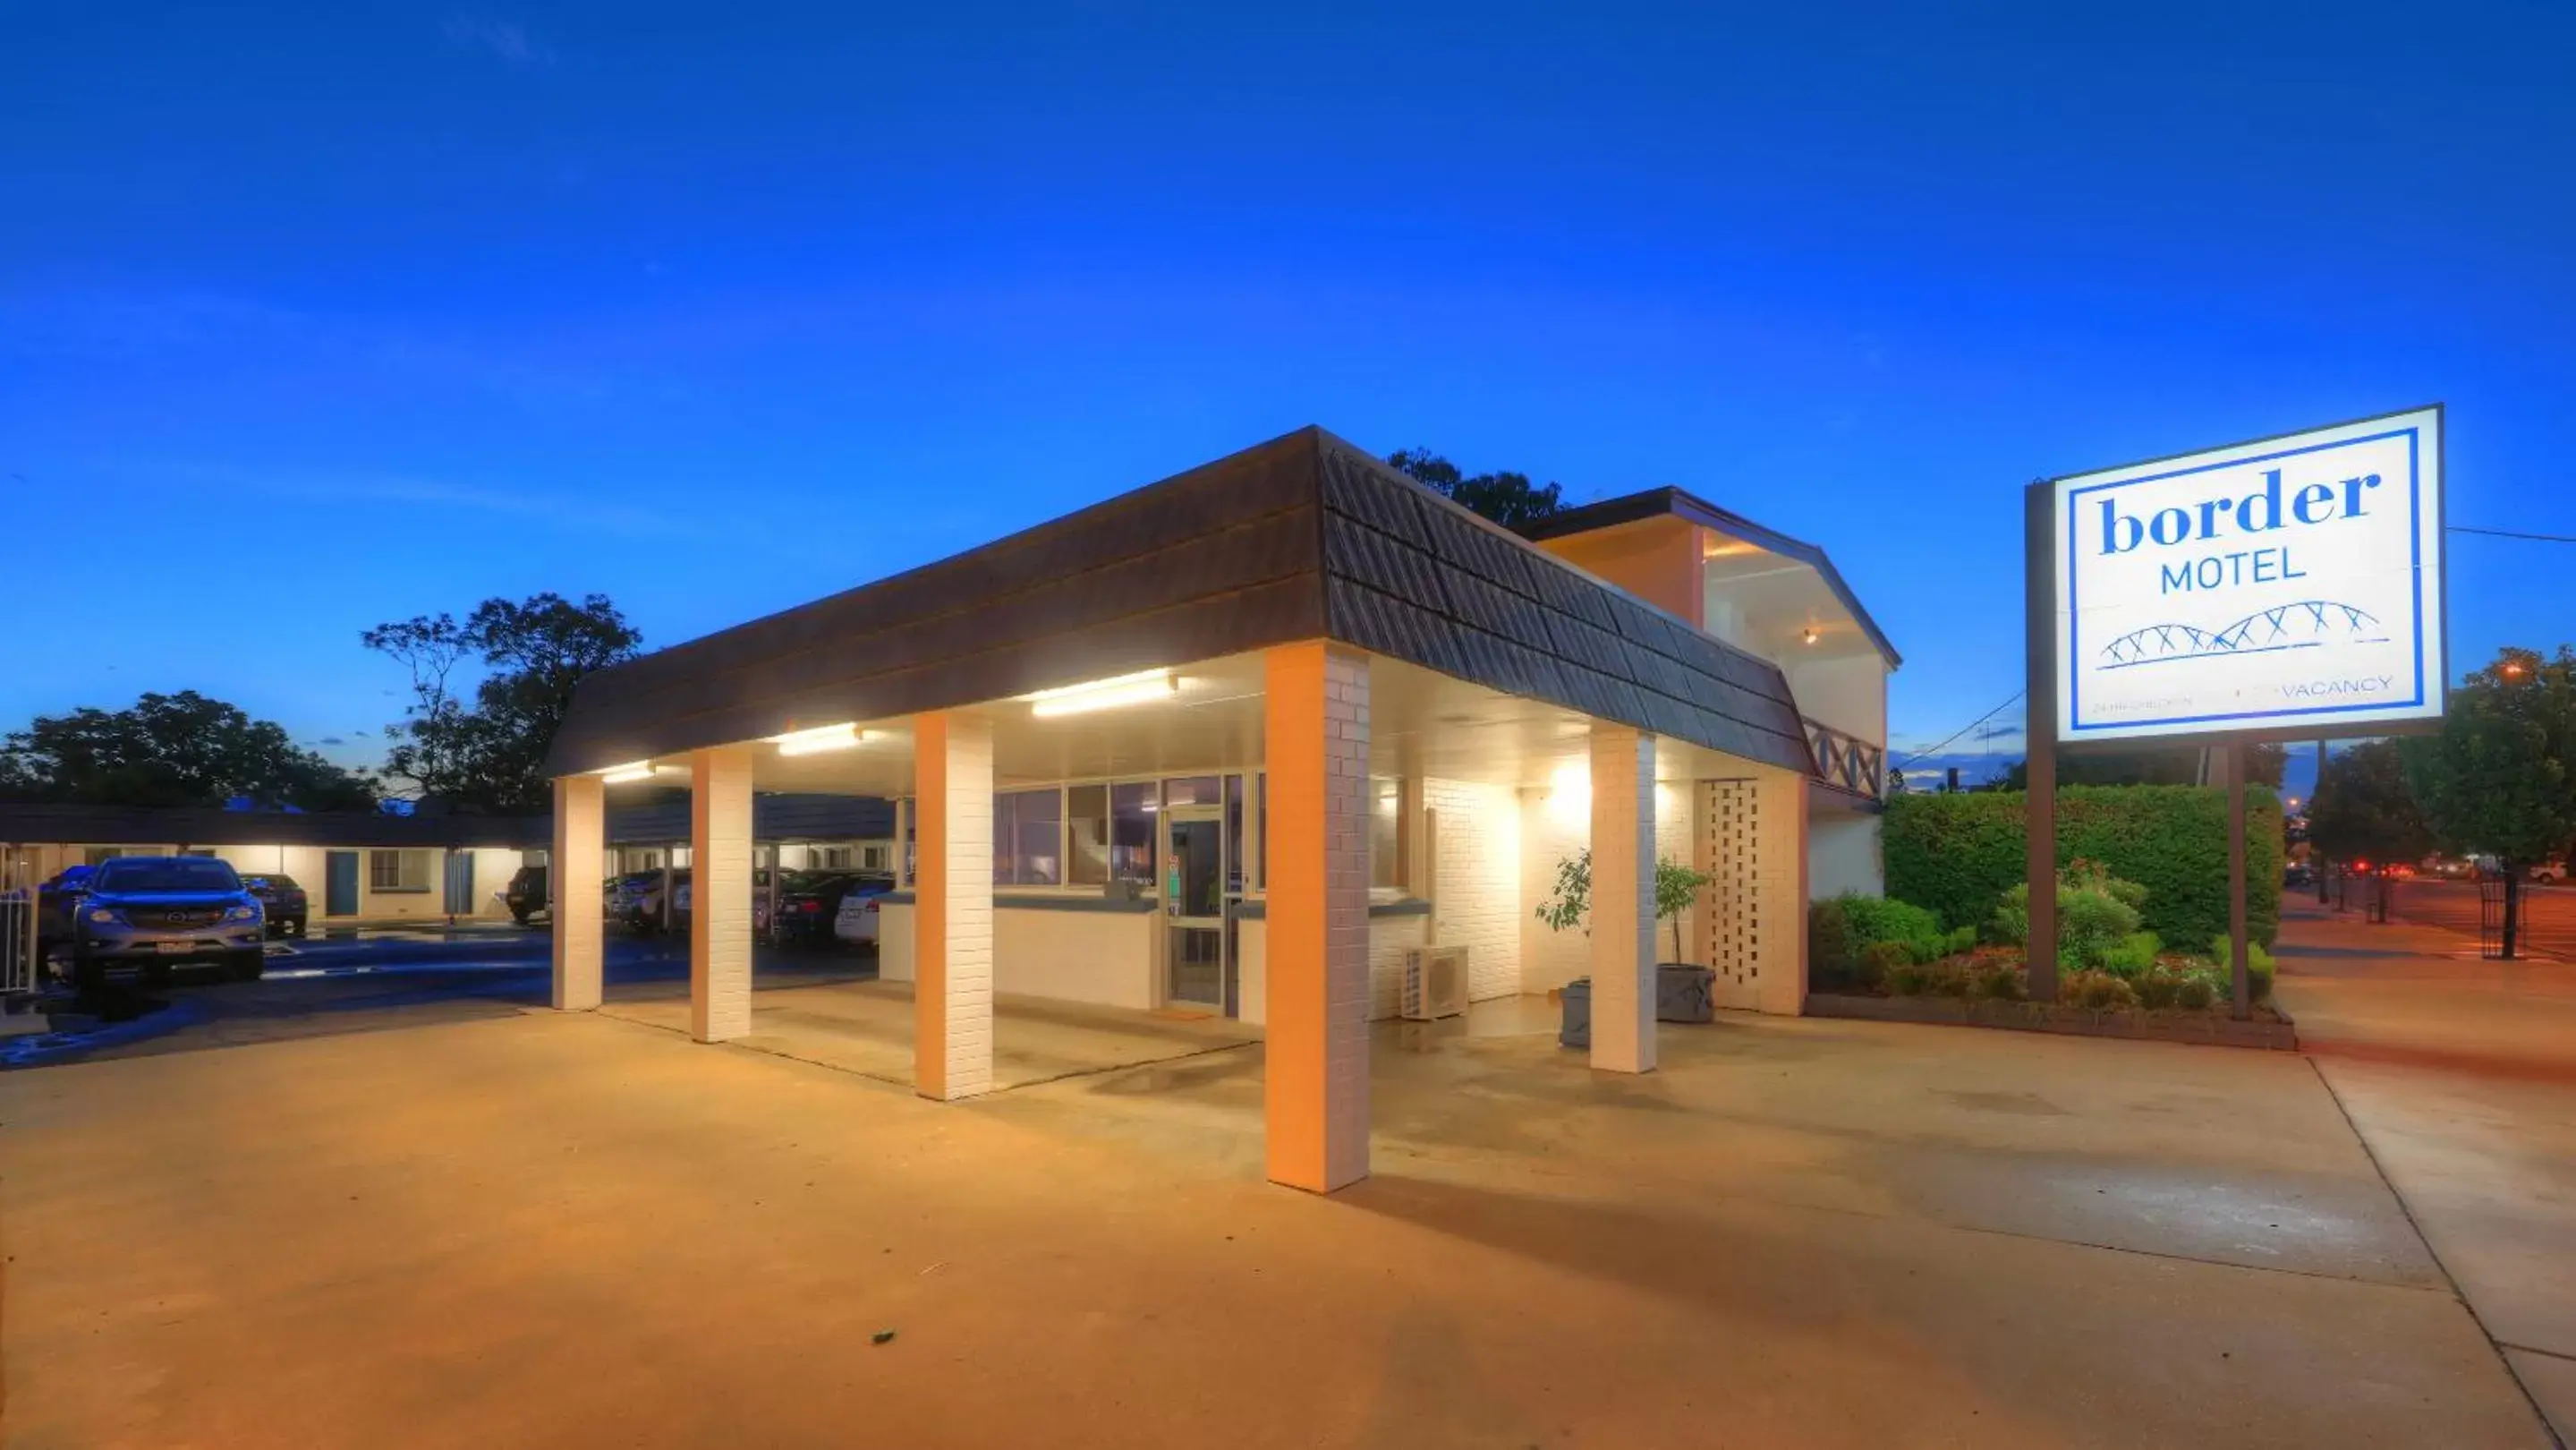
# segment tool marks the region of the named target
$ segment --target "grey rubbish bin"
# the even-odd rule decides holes
[[[1583,977],[1567,984],[1561,991],[1562,1012],[1559,1039],[1561,1047],[1588,1050],[1590,1034],[1589,977]]]
[[[1665,1022],[1690,1023],[1713,1022],[1713,969],[1687,964],[1666,963],[1658,966],[1657,991],[1657,1020]]]

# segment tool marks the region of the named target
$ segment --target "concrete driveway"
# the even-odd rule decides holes
[[[1839,1022],[1744,1019],[1666,1034],[1664,1070],[1642,1079],[1597,1075],[1544,1037],[1388,1027],[1375,1040],[1376,1177],[1328,1200],[1259,1181],[1259,1045],[1039,1084],[963,1106],[934,1105],[872,1078],[594,1014],[529,1013],[52,1068],[0,1076],[6,1433],[13,1447],[138,1445],[1677,1446],[2545,1446],[2547,1434],[2306,1061],[2283,1054]]]
[[[2468,934],[2408,924],[2371,926],[2294,897],[2286,899],[2278,994],[2297,1017],[2303,1044],[2487,1331],[2565,1440],[2576,1440],[2576,964],[2545,961],[2509,963],[2479,961],[2473,919]]]

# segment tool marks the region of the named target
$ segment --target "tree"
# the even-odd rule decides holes
[[[1407,449],[1390,454],[1387,461],[1422,484],[1497,524],[1511,528],[1558,512],[1561,507],[1561,486],[1554,482],[1535,487],[1527,475],[1513,472],[1496,472],[1466,476],[1446,458],[1422,449]]]
[[[112,712],[85,707],[63,716],[36,718],[28,730],[11,733],[0,747],[0,798],[68,803],[176,807],[222,807],[242,800],[259,809],[374,810],[378,804],[377,783],[294,744],[281,725],[252,718],[231,704],[184,690],[174,695],[146,693],[129,709]]]
[[[2308,825],[2309,839],[2317,851],[2337,861],[2412,861],[2434,849],[2434,835],[2408,786],[2400,750],[2392,739],[2366,742],[2329,759],[2311,802]]]
[[[2407,782],[2431,829],[2447,850],[2496,856],[2503,876],[2502,954],[2513,959],[2518,946],[2521,876],[2530,866],[2566,849],[2576,834],[2576,652],[2562,645],[2553,660],[2531,650],[2509,648],[2451,693],[2440,733],[2402,741],[2399,747]]]
[[[411,784],[419,795],[460,809],[498,813],[538,813],[552,808],[544,762],[581,677],[634,656],[641,637],[604,594],[587,595],[577,604],[549,591],[518,601],[486,599],[461,623],[445,612],[382,625],[362,633],[361,643],[404,664],[411,675],[413,702],[404,721],[389,728],[388,774]],[[454,672],[470,657],[485,668],[469,705],[450,684]]]
[[[1587,846],[1559,860],[1554,888],[1534,914],[1553,931],[1562,931],[1582,924],[1589,911],[1591,887],[1591,852]],[[1677,962],[1684,954],[1680,917],[1691,906],[1713,877],[1665,857],[1656,863],[1654,886],[1656,918],[1671,921]]]

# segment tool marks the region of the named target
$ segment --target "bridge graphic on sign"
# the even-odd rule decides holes
[[[2215,630],[2184,623],[2162,623],[2145,626],[2110,641],[2100,649],[2103,670],[2316,647],[2331,643],[2378,643],[2386,640],[2378,619],[2366,610],[2334,601],[2313,600],[2269,607]]]

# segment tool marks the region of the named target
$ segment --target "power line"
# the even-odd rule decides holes
[[[2532,541],[2576,544],[2576,536],[2548,534],[2456,525],[2448,525],[2447,531]]]
[[[1925,756],[1936,753],[2010,706],[2024,698],[2026,691],[2016,691],[2013,695],[1934,746],[1915,752],[1893,768],[1900,770]]]

